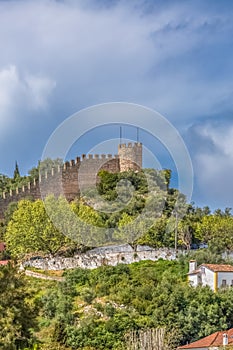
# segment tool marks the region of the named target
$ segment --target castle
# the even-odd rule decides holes
[[[19,201],[19,200],[28,198],[34,200],[43,198],[47,195],[54,194],[55,196],[64,195],[69,202],[78,196],[79,196],[83,189],[87,188],[96,184],[98,172],[101,170],[105,170],[112,173],[121,172],[131,170],[136,171],[142,169],[142,144],[138,141],[137,143],[119,144],[118,147],[118,154],[114,156],[110,154],[94,155],[89,154],[88,156],[84,155],[68,162],[66,162],[61,166],[49,169],[44,174],[39,176],[39,179],[35,179],[26,186],[24,186],[8,193],[4,193],[0,199],[0,219],[4,219],[4,213],[10,203]]]

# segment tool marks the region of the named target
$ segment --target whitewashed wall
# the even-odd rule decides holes
[[[233,279],[233,272],[218,272],[218,288],[221,287],[222,283],[222,280],[226,280],[227,286],[230,286]]]
[[[196,274],[190,274],[192,275],[188,275],[188,279],[191,286],[196,287],[198,284],[198,275]]]
[[[203,271],[205,272],[201,272],[202,284],[204,286],[208,285],[213,291],[214,289],[214,272],[205,267],[203,267]]]

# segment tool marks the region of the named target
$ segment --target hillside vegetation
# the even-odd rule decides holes
[[[200,208],[186,202],[185,197],[177,190],[170,187],[170,170],[158,171],[148,169],[137,173],[131,172],[112,174],[103,171],[99,173],[98,193],[89,188],[83,196],[70,203],[63,198],[47,197],[45,202],[25,200],[10,205],[1,224],[1,239],[7,243],[7,251],[3,257],[11,257],[15,264],[27,255],[64,253],[71,255],[77,249],[84,250],[107,239],[108,243],[118,244],[122,239],[131,244],[145,244],[155,247],[175,247],[176,234],[178,247],[186,250],[187,254],[172,262],[160,260],[156,262],[146,261],[129,265],[120,264],[115,267],[106,266],[93,270],[74,269],[64,273],[65,282],[50,282],[26,277],[11,265],[0,267],[0,278],[1,294],[0,307],[2,312],[0,332],[0,347],[4,350],[102,350],[128,350],[126,340],[130,332],[151,329],[165,329],[167,349],[174,350],[178,345],[193,341],[216,331],[233,327],[233,288],[221,289],[215,294],[207,287],[191,288],[187,282],[188,259],[194,258],[200,263],[224,263],[221,252],[230,253],[233,248],[233,218],[229,208],[211,213],[208,207]],[[150,225],[142,227],[137,219],[147,208],[143,223]],[[111,229],[109,237],[103,237],[98,228]],[[204,243],[209,248],[195,251],[189,250],[193,246],[197,247]],[[142,235],[134,235],[140,228],[145,228]],[[58,227],[53,224],[57,220],[62,224]],[[90,224],[88,234],[85,230],[86,224]],[[110,204],[113,210],[103,210]],[[80,219],[77,223],[72,220],[74,216]]]
[[[0,267],[2,296],[0,306],[3,311],[0,324],[5,325],[0,331],[0,344],[2,350],[27,349],[55,350],[55,349],[123,350],[127,349],[126,343],[127,335],[131,330],[150,329],[165,329],[167,348],[173,350],[178,345],[198,339],[218,330],[222,330],[233,327],[233,289],[220,289],[216,294],[207,287],[192,288],[187,284],[187,258],[181,257],[176,261],[166,261],[160,260],[156,262],[146,261],[129,265],[120,264],[115,267],[105,266],[92,270],[84,270],[79,268],[65,272],[65,282],[56,282],[39,280],[19,275],[13,267]],[[205,252],[194,253],[198,259],[218,262],[219,257]]]
[[[1,239],[6,241],[9,254],[13,257],[20,258],[29,253],[36,253],[55,254],[62,249],[74,250],[101,245],[105,243],[112,244],[126,243],[148,245],[152,247],[175,247],[176,234],[178,247],[189,250],[192,245],[197,247],[201,243],[207,244],[211,251],[220,253],[224,251],[229,252],[233,249],[233,219],[229,207],[223,211],[219,209],[212,213],[208,207],[200,208],[186,202],[184,195],[169,186],[171,173],[169,170],[157,171],[150,168],[137,173],[131,171],[123,173],[112,174],[102,170],[99,175],[98,191],[90,189],[81,197],[68,204],[64,197],[56,198],[49,195],[43,203],[40,199],[36,201],[22,200],[17,203],[11,203],[5,213],[5,218],[0,225],[0,231]],[[79,220],[74,220],[76,216]]]

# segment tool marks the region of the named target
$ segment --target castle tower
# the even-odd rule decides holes
[[[137,143],[119,144],[118,147],[118,153],[120,166],[120,170],[121,172],[131,170],[140,170],[142,167],[142,143],[138,142]]]

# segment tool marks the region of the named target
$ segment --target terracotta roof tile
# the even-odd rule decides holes
[[[217,347],[223,345],[223,334],[227,334],[228,336],[228,345],[233,344],[233,328],[232,328],[227,331],[219,331],[212,334],[206,337],[194,342],[177,348],[180,349],[195,349],[202,348]]]
[[[9,261],[7,260],[3,260],[5,261],[0,261],[0,265],[7,265]]]
[[[232,265],[220,264],[202,264],[201,266],[207,267],[209,269],[215,272],[233,272],[233,267]]]
[[[187,275],[196,274],[200,272],[201,272],[201,267],[205,267],[211,270],[211,271],[218,272],[233,272],[233,267],[232,265],[220,264],[202,264],[196,269],[187,273],[189,274]]]

